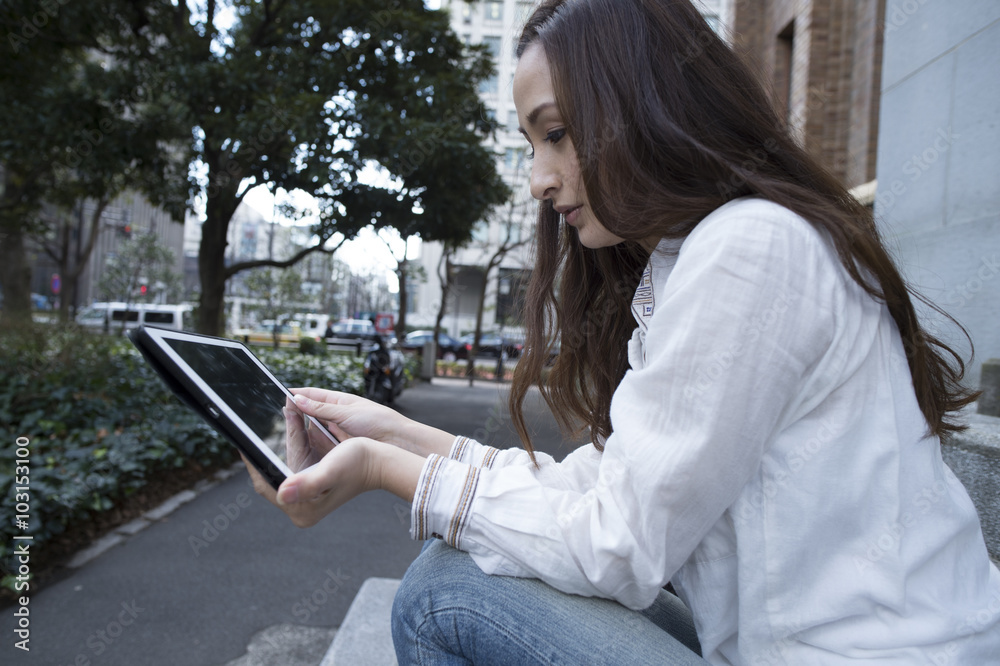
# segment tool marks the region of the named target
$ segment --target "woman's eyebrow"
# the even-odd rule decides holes
[[[554,100],[542,103],[529,113],[527,114],[526,119],[529,125],[534,125],[542,111],[546,110],[548,108],[557,106]]]

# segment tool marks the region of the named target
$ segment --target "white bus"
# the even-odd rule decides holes
[[[87,328],[112,332],[120,330],[123,322],[127,330],[142,325],[149,325],[176,330],[183,330],[190,327],[187,324],[188,313],[193,309],[190,305],[147,304],[126,304],[122,302],[98,302],[81,310],[76,317],[76,322]]]

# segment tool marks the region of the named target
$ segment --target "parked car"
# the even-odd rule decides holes
[[[265,321],[262,325],[250,331],[244,331],[236,334],[244,343],[252,345],[271,346],[274,344],[275,323]],[[293,321],[277,326],[278,345],[283,348],[297,348],[300,344],[300,340],[304,334],[301,329],[299,322]]]
[[[452,361],[467,358],[467,351],[464,343],[442,332],[438,334],[436,358],[448,361]],[[424,344],[433,339],[433,330],[418,330],[407,334],[399,346],[404,351],[422,354]]]
[[[377,333],[374,323],[369,320],[357,319],[347,319],[333,324],[332,329],[335,337],[342,338],[365,339],[372,339]]]
[[[327,335],[324,330],[324,339],[328,349],[344,351],[352,351],[358,355],[369,353],[379,340],[379,336],[373,323],[369,320],[349,319],[334,323],[330,328],[331,335]],[[389,344],[393,344],[395,339],[391,336],[386,336],[385,341]]]
[[[523,348],[523,342],[512,338],[507,338],[493,332],[481,334],[478,355],[496,358],[502,356],[506,358],[518,358]],[[475,334],[468,334],[461,337],[460,341],[464,344],[467,354],[471,352]]]

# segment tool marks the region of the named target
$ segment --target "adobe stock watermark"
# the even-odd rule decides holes
[[[700,396],[725,374],[735,363],[738,359],[750,349],[751,345],[773,327],[788,310],[790,304],[796,299],[785,292],[777,295],[770,305],[743,325],[740,329],[741,339],[731,344],[728,349],[717,353],[706,363],[699,367],[693,378],[684,389],[684,397],[691,399]]]
[[[898,0],[894,2],[891,0],[886,8],[885,22],[883,27],[885,34],[890,34],[900,29],[922,8],[928,4],[929,0]]]
[[[92,662],[90,658],[102,656],[111,646],[117,640],[124,634],[129,627],[133,626],[144,609],[138,606],[137,601],[134,599],[128,602],[124,601],[120,604],[120,610],[114,612],[111,620],[101,625],[98,629],[92,632],[85,640],[85,645],[90,651],[89,656],[86,651],[79,652],[71,663],[74,666],[90,666],[99,662]]]
[[[907,193],[910,186],[917,181],[943,156],[947,154],[956,139],[962,138],[960,134],[955,134],[950,126],[937,129],[934,140],[919,153],[915,153],[900,166],[903,174],[909,177],[907,182],[899,178],[895,179],[884,187],[880,184],[875,201],[876,209],[882,214],[893,207],[898,200]]]
[[[863,557],[857,555],[852,559],[858,572],[862,574],[872,568],[888,554],[897,550],[905,533],[917,524],[919,519],[927,515],[948,493],[948,486],[943,480],[938,480],[919,491],[912,499],[909,506],[899,514],[899,519],[886,524],[878,535],[869,540]]]
[[[59,9],[69,3],[71,0],[38,0],[37,5],[40,10],[29,17],[22,17],[19,33],[8,32],[8,41],[13,52],[17,54],[22,46],[26,45],[29,41],[38,35],[40,31],[58,16]]]
[[[339,567],[335,572],[331,569],[326,569],[326,577],[316,587],[313,592],[303,597],[291,607],[292,615],[304,622],[308,622],[312,615],[318,611],[327,603],[341,594],[347,581],[351,580],[351,576],[343,573]]]
[[[220,511],[210,520],[202,520],[202,530],[197,534],[189,536],[188,540],[195,557],[199,557],[202,551],[208,549],[219,537],[224,532],[242,515],[244,510],[252,504],[252,499],[249,493],[241,492],[234,498],[234,502],[218,504]]]
[[[948,305],[958,308],[963,307],[972,301],[983,290],[987,283],[993,280],[1000,272],[1000,258],[995,252],[991,257],[984,256],[980,258],[980,262],[974,274],[963,283],[949,291],[945,300]]]
[[[964,616],[954,630],[958,636],[963,637],[982,632],[997,625],[1000,617],[1000,593],[993,593],[985,605],[976,611]],[[934,666],[946,666],[952,664],[959,664],[958,659],[961,647],[957,640],[951,640],[940,649],[928,653]]]
[[[724,198],[728,198],[740,190],[747,182],[747,175],[756,174],[765,163],[769,162],[769,156],[777,152],[779,147],[775,138],[769,138],[758,148],[750,149],[745,152],[745,158],[739,165],[739,170],[733,170],[727,180],[717,182],[717,189]]]
[[[838,421],[830,416],[824,416],[819,421],[815,432],[807,439],[786,453],[771,473],[764,476],[759,489],[742,497],[732,512],[733,520],[745,524],[763,511],[768,501],[773,500],[784,487],[788,485],[797,474],[819,456],[829,443],[835,439],[838,431]]]

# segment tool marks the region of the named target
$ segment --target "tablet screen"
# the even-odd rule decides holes
[[[268,378],[251,358],[239,348],[201,344],[193,341],[168,338],[166,342],[214,392],[218,394],[235,413],[281,460],[287,464],[285,448],[285,419],[283,410],[286,406],[287,395],[282,389]]]

